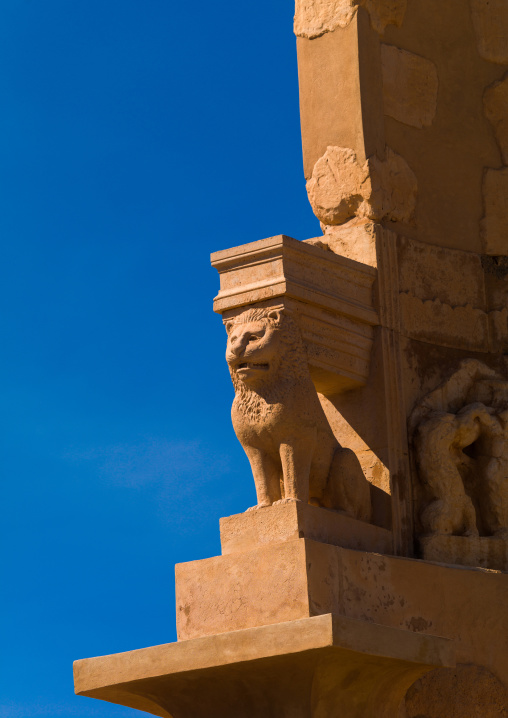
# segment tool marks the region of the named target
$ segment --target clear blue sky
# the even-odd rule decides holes
[[[72,659],[133,649],[175,640],[174,563],[219,554],[218,517],[239,512],[256,501],[249,467],[231,428],[229,412],[233,393],[224,359],[225,335],[220,318],[212,313],[212,299],[218,288],[218,276],[209,264],[209,252],[281,233],[301,239],[321,234],[306,199],[300,147],[297,71],[291,0],[173,2],[166,0],[3,0],[0,25],[0,186],[2,385],[1,651],[0,716],[6,718],[39,716],[126,717],[138,712],[73,695]]]

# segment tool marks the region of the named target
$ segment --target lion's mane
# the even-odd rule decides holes
[[[254,308],[246,311],[236,317],[232,320],[233,326],[253,322],[263,322],[272,326],[278,332],[283,352],[280,357],[277,369],[269,375],[263,385],[255,390],[247,386],[238,376],[234,368],[229,367],[232,381],[235,391],[235,405],[240,412],[252,420],[271,412],[276,405],[282,402],[289,392],[300,384],[311,381],[308,367],[306,351],[302,340],[300,331],[295,321],[285,313],[281,313],[279,321],[269,316],[273,309]]]

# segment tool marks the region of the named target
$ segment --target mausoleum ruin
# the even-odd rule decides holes
[[[170,718],[508,718],[508,0],[296,0],[294,26],[297,42],[304,172],[309,200],[324,234],[301,242],[282,234],[211,254],[221,283],[213,308],[222,317],[228,364],[234,388],[233,426],[249,460],[258,504],[220,521],[222,556],[176,565],[177,643],[75,661],[75,692]]]

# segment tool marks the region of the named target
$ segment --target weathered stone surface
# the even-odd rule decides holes
[[[376,231],[375,226],[371,221],[350,222],[343,225],[331,225],[321,224],[322,229],[325,236],[303,240],[307,243],[324,248],[340,256],[344,256],[372,267],[377,267],[376,238]]]
[[[483,310],[467,305],[454,307],[442,302],[438,299],[423,301],[409,292],[402,292],[399,297],[401,330],[405,335],[411,338],[453,348],[457,348],[485,352],[489,350],[489,322],[487,314]]]
[[[363,165],[359,163],[356,155],[351,149],[329,146],[325,154],[316,164],[311,178],[307,183],[307,191],[312,208],[318,219],[326,225],[339,225],[354,217],[378,220],[385,218],[394,221],[411,222],[416,203],[417,185],[416,178],[403,158],[387,148],[385,160],[381,160],[376,156],[371,157]]]
[[[342,224],[355,215],[359,217],[367,217],[371,211],[367,200],[371,194],[371,187],[368,163],[360,167],[355,153],[351,149],[335,147],[328,147],[326,153],[315,165],[312,177],[307,183],[307,191],[312,208],[318,219],[325,224],[334,225]]]
[[[309,577],[306,568],[308,561],[309,549],[304,540],[297,539],[274,545],[266,545],[254,550],[180,564],[175,566],[176,586],[176,620],[178,641],[261,625],[267,625],[312,616],[311,606],[322,593],[323,577],[314,570]]]
[[[409,337],[434,344],[483,352],[506,352],[508,348],[508,283],[505,278],[508,274],[508,261],[505,269],[502,257],[489,257],[463,251],[437,247],[405,237],[398,236],[398,276],[399,286],[400,328]],[[331,249],[332,244],[328,236],[322,238]],[[463,281],[464,276],[468,276],[468,282]]]
[[[407,0],[365,0],[364,5],[369,13],[372,26],[378,33],[383,34],[388,25],[393,25],[399,27],[402,25],[404,19],[407,6]]]
[[[352,20],[360,6],[364,6],[368,10],[373,28],[382,35],[387,25],[392,24],[398,26],[402,24],[408,0],[296,0],[294,31],[297,36],[309,38],[314,38],[340,27],[346,27]]]
[[[489,322],[489,350],[494,353],[500,352],[504,354],[508,353],[508,310],[506,307],[501,310],[494,310],[488,314]]]
[[[250,550],[268,544],[274,544],[301,538],[305,538],[329,544],[361,550],[368,550],[388,554],[393,553],[393,542],[391,532],[385,529],[362,522],[338,512],[331,511],[300,502],[294,502],[234,515],[220,520],[221,547],[223,555]]]
[[[376,155],[368,160],[370,171],[372,190],[370,201],[371,212],[367,217],[377,220],[384,219],[408,223],[412,221],[416,205],[417,191],[417,178],[403,157],[387,147],[385,160],[380,160]]]
[[[341,554],[344,574],[342,604],[345,615],[359,617],[388,625],[406,627],[416,632],[453,637],[457,646],[457,662],[484,665],[508,685],[508,665],[505,659],[506,644],[505,637],[508,624],[506,605],[508,598],[508,575],[480,569],[456,568],[412,560],[359,553],[342,549],[333,549]],[[490,604],[485,605],[487,594]]]
[[[470,0],[470,4],[478,50],[481,57],[494,63],[508,64],[508,5],[505,0]]]
[[[483,665],[508,682],[508,665],[505,659],[505,638],[508,627],[508,576],[495,571],[452,567],[347,549],[302,539],[177,566],[176,579],[179,640],[221,632],[276,623],[278,614],[288,621],[331,612],[350,617],[425,634],[453,637],[457,647],[457,657],[460,662]],[[485,605],[486,594],[489,598],[488,611]]]
[[[508,168],[497,169],[487,169],[484,174],[483,185],[484,208],[485,212],[481,225],[484,253],[491,255],[508,255]]]
[[[398,718],[441,718],[444,714],[448,718],[502,718],[508,718],[508,693],[499,679],[486,669],[480,666],[470,665],[460,665],[455,668],[443,668],[430,672],[416,682],[407,692],[404,709]]]
[[[503,571],[508,571],[508,544],[505,539],[497,537],[463,536],[446,535],[423,536],[419,541],[421,556],[424,560],[449,564],[478,567]]]
[[[165,718],[184,718],[190,716],[207,716],[211,718],[253,718],[290,715],[296,718],[322,718],[339,715],[344,718],[392,718],[410,686],[430,669],[455,665],[453,643],[441,637],[422,635],[339,616],[323,615],[292,622],[254,628],[74,662],[75,693],[132,707]]]
[[[481,259],[482,267],[484,271],[485,291],[488,305],[497,321],[496,313],[504,314],[508,306],[508,256],[495,256],[483,255]],[[505,329],[498,327],[504,333]]]
[[[309,38],[317,37],[338,27],[345,27],[349,24],[356,13],[359,5],[359,0],[296,0],[294,24],[294,33],[298,36]]]
[[[302,37],[297,38],[298,68],[298,79],[300,91],[300,120],[302,131],[302,147],[305,179],[310,179],[314,166],[329,146],[352,148],[361,162],[384,147],[382,112],[379,113],[379,123],[363,123],[364,102],[360,90],[360,83],[370,103],[378,109],[382,109],[382,84],[380,62],[365,70],[365,63],[360,64],[358,48],[366,32],[373,34],[367,17],[361,22],[354,22],[342,29],[327,33],[312,40]]]
[[[495,83],[487,88],[483,97],[485,112],[486,116],[492,124],[494,129],[495,135],[501,151],[504,164],[508,166],[508,74],[503,79]]]
[[[397,242],[399,291],[409,293],[423,302],[437,300],[452,307],[464,307],[468,305],[476,309],[487,310],[484,281],[484,273],[480,256],[474,253],[434,246],[399,235]],[[456,268],[461,267],[460,274]],[[467,282],[462,280],[467,276]]]
[[[433,62],[413,53],[403,50],[391,45],[382,44],[381,49],[381,55],[383,82],[384,113],[399,121],[411,126],[422,128],[431,125],[435,117],[437,104],[438,82],[437,68]]]

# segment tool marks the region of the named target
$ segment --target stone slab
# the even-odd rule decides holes
[[[296,718],[325,715],[346,718],[381,718],[393,715],[408,686],[432,668],[455,665],[453,642],[440,637],[423,635],[331,615],[317,617],[158,646],[118,654],[76,661],[74,665],[75,692],[79,695],[92,697],[127,706],[166,718],[183,718],[190,715],[229,718],[287,715],[287,711]]]
[[[449,564],[469,566],[475,566],[508,572],[508,540],[496,537],[483,537],[449,536],[437,535],[420,538],[419,543],[422,556],[425,560]]]
[[[176,591],[176,622],[178,641],[261,625],[265,625],[294,620],[331,611],[330,601],[318,600],[323,610],[312,613],[311,603],[322,590],[322,577],[318,575],[309,578],[307,568],[307,549],[305,540],[301,539],[278,544],[265,546],[249,551],[175,565]]]
[[[492,570],[445,565],[342,548],[305,539],[278,544],[270,544],[254,550],[178,565],[176,579],[178,637],[182,639],[276,623],[281,620],[288,621],[332,613],[415,632],[450,637],[456,641],[459,662],[483,665],[508,686],[508,664],[506,660],[506,636],[508,632],[508,574]]]
[[[305,538],[324,543],[360,550],[372,551],[389,554],[393,553],[392,533],[386,529],[363,522],[341,513],[299,502],[289,504],[267,507],[220,519],[221,546],[223,555],[249,550],[265,545]]]

